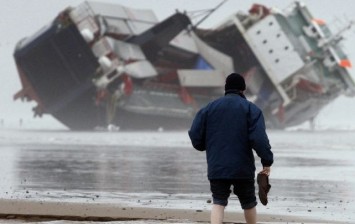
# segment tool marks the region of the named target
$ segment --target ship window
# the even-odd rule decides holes
[[[272,26],[273,24],[273,22],[269,22],[269,26]]]
[[[287,50],[290,48],[287,46],[285,46],[284,49]]]
[[[281,35],[282,34],[277,34],[276,36],[278,39]]]
[[[263,40],[263,44],[266,44],[267,42],[267,40]]]
[[[269,54],[272,54],[273,52],[273,50],[271,48],[269,51]]]
[[[279,59],[275,59],[275,63],[278,63],[280,60]]]
[[[256,34],[259,35],[261,32],[259,29]]]
[[[335,60],[336,59],[332,56],[331,55],[330,59],[333,63]]]
[[[312,32],[316,33],[316,30],[314,26],[311,30],[312,30]]]

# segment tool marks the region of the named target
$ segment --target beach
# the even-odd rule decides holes
[[[211,206],[211,196],[206,171],[205,153],[198,152],[191,147],[186,131],[176,132],[163,131],[149,132],[76,132],[61,130],[26,130],[0,130],[1,167],[0,204],[1,223],[23,223],[27,221],[45,223],[167,223],[208,223]],[[268,131],[275,158],[270,177],[271,188],[268,206],[258,205],[259,223],[355,223],[355,181],[352,176],[355,172],[355,145],[353,141],[354,131],[327,130],[317,131],[273,131]],[[226,209],[225,222],[236,223],[244,223],[243,215],[237,198],[233,194]],[[261,169],[260,160],[256,155],[257,171]]]

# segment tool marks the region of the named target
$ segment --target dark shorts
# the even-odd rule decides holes
[[[215,180],[210,180],[210,186],[212,194],[213,200],[213,204],[225,206],[228,204],[228,199],[230,195],[231,191],[231,186],[233,186],[233,192],[239,199],[242,209],[250,209],[256,206],[257,204],[255,193],[254,179],[217,179]]]

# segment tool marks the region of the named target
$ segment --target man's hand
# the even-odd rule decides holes
[[[270,171],[271,171],[270,167],[263,167],[263,170],[258,173],[261,173],[266,174],[268,177],[270,175]]]

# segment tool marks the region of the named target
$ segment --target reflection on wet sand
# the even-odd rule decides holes
[[[171,194],[180,193],[195,193],[208,192],[207,180],[205,175],[206,171],[205,161],[202,159],[203,155],[195,155],[193,158],[189,153],[190,149],[184,148],[142,147],[118,146],[80,146],[80,150],[77,146],[54,146],[47,145],[40,149],[38,148],[23,150],[19,157],[17,167],[19,180],[27,180],[21,186],[37,190],[41,189],[72,190],[93,190],[127,192],[159,192]]]

